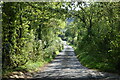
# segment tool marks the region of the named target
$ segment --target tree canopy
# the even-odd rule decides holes
[[[119,2],[110,2],[112,3],[106,2],[104,3],[102,2],[91,3],[79,2],[29,2],[4,2],[3,4],[2,11],[3,9],[2,16],[2,25],[3,29],[2,36],[2,47],[3,45],[2,53],[3,51],[2,59],[3,65],[2,63],[3,68],[3,72],[10,69],[14,69],[30,63],[43,62],[48,62],[52,60],[59,52],[57,51],[61,51],[63,47],[62,40],[66,39],[74,48],[79,60],[81,61],[84,66],[91,68],[96,68],[102,70],[109,71],[118,72],[120,59],[120,25],[119,20],[120,22],[119,7]]]

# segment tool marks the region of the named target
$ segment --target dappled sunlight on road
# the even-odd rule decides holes
[[[77,79],[85,78],[88,79],[93,79],[91,78],[95,79],[97,78],[98,80],[98,78],[101,79],[101,78],[104,79],[119,78],[120,80],[120,77],[117,75],[115,75],[103,72],[97,72],[99,71],[89,69],[81,65],[76,56],[75,57],[74,49],[70,46],[66,44],[65,45],[63,51],[58,54],[60,55],[57,55],[53,61],[47,66],[45,67],[43,71],[37,73],[34,78],[51,78],[56,79],[54,78],[60,79],[58,78],[67,79],[72,79],[70,78]]]

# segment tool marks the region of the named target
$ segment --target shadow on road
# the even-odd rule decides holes
[[[89,69],[81,65],[77,58],[76,57],[74,51],[72,47],[68,45],[66,45],[65,44],[64,49],[63,51],[59,53],[59,55],[55,57],[55,58],[49,65],[45,67],[43,71],[39,72],[35,75],[34,79],[40,79],[57,80],[55,79],[60,80],[97,80],[95,79],[100,80],[120,80],[120,76],[116,75],[103,72],[97,72],[99,71]]]

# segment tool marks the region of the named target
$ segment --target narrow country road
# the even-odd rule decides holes
[[[85,79],[89,80],[93,79],[102,80],[120,80],[120,76],[113,74],[102,72],[97,72],[99,71],[89,69],[81,65],[77,58],[76,57],[74,51],[72,47],[68,45],[65,45],[64,48],[64,50],[57,55],[55,59],[49,64],[45,67],[43,71],[41,71],[36,74],[35,73],[34,79],[38,78],[43,79],[49,79],[54,80],[52,79],[66,80],[70,79],[75,80],[82,80],[80,79],[85,80],[83,79],[87,80]]]

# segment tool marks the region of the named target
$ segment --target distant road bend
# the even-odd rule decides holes
[[[39,72],[36,75],[35,73],[34,79],[41,79],[56,80],[54,79],[61,80],[70,80],[68,79],[73,80],[120,80],[120,76],[115,74],[112,74],[104,72],[99,72],[95,70],[89,69],[81,65],[77,58],[76,57],[74,51],[74,49],[70,46],[66,44],[65,43],[64,50],[62,52],[61,51],[52,62],[46,66],[45,66],[44,70]]]

